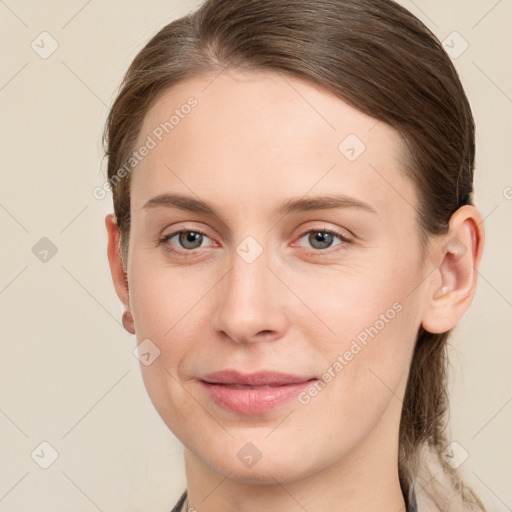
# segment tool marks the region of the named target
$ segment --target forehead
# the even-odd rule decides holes
[[[397,197],[404,195],[413,203],[414,188],[401,169],[400,160],[405,151],[401,139],[393,128],[359,111],[326,90],[303,80],[271,72],[225,70],[221,74],[193,78],[180,82],[163,93],[145,116],[136,149],[146,144],[153,146],[137,165],[132,177],[132,203],[135,210],[140,209],[147,200],[156,195],[177,190],[203,196],[216,196],[220,202],[263,209],[265,202],[281,202],[284,197],[301,196],[311,191],[325,193],[335,189],[374,204],[376,208],[398,209]]]

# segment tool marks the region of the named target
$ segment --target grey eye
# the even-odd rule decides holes
[[[336,238],[340,239],[341,243],[346,239],[337,234],[329,231],[321,230],[311,230],[304,234],[300,239],[307,237],[308,242],[312,248],[320,250],[330,248],[333,244],[333,240]]]
[[[182,247],[186,249],[195,249],[201,246],[203,239],[203,235],[200,233],[192,231],[183,231],[178,233],[173,237],[170,240],[176,236],[180,237],[179,238],[179,242]]]
[[[329,247],[332,243],[333,239],[333,235],[329,233],[325,232],[321,232],[317,231],[318,232],[311,232],[309,235],[308,240],[312,245],[315,249],[321,249]]]

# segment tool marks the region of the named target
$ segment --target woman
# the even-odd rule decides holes
[[[444,453],[452,448],[445,424],[447,408],[445,347],[449,335],[472,303],[484,241],[483,217],[473,203],[474,125],[470,107],[455,69],[438,40],[416,17],[390,0],[207,0],[196,12],[164,27],[141,51],[130,66],[107,120],[105,138],[109,180],[114,196],[114,213],[106,217],[109,261],[116,291],[124,306],[123,326],[137,337],[142,374],[148,394],[164,422],[184,445],[187,488],[174,510],[222,511],[325,510],[364,511],[485,510],[479,498],[464,484]]]

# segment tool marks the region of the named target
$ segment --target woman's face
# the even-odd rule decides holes
[[[396,458],[399,420],[413,346],[421,320],[424,293],[416,217],[417,198],[413,183],[402,173],[399,162],[402,145],[396,132],[323,90],[299,80],[270,73],[226,71],[219,75],[187,80],[164,93],[146,116],[135,149],[144,155],[132,174],[130,243],[128,257],[129,302],[141,351],[141,370],[149,396],[167,426],[206,467],[241,482],[285,482],[313,474],[341,460],[347,463],[387,456]],[[260,381],[242,378],[257,372],[281,372],[289,376],[263,374]],[[210,374],[231,369],[243,375],[216,376]]]

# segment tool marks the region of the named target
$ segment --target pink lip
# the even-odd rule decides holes
[[[229,410],[244,414],[260,414],[271,410],[295,397],[316,379],[310,376],[299,376],[286,374],[278,372],[262,371],[250,374],[244,374],[234,370],[226,370],[206,375],[201,379],[201,384],[215,403],[220,406]]]

